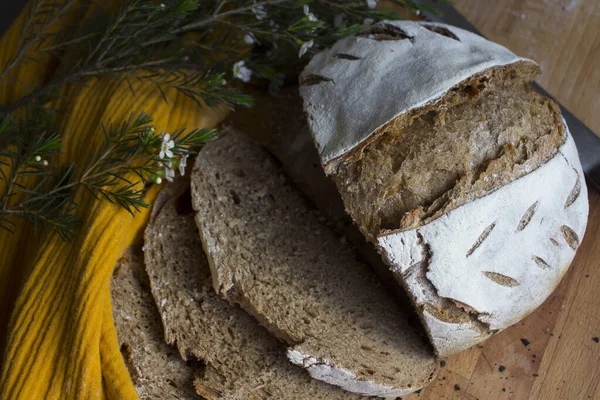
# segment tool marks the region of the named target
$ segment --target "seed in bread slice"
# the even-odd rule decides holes
[[[121,351],[140,400],[167,399],[198,399],[192,383],[194,378],[201,372],[199,365],[187,365],[185,361],[176,355],[176,350],[165,342],[161,321],[149,288],[148,279],[144,270],[140,248],[135,251],[130,251],[118,261],[112,279],[111,290],[113,314]]]
[[[336,387],[313,379],[300,368],[289,363],[285,356],[285,345],[271,335],[243,310],[218,297],[212,288],[209,267],[203,251],[191,206],[189,186],[175,184],[166,186],[155,203],[152,218],[145,232],[144,256],[153,295],[159,308],[167,342],[176,345],[182,357],[189,360],[196,358],[204,361],[206,365],[203,375],[196,378],[194,384],[198,393],[208,399],[247,400],[279,399],[356,400],[362,397],[346,393]]]
[[[317,213],[288,181],[275,161],[266,151],[237,132],[229,131],[223,138],[204,147],[197,158],[192,175],[192,201],[203,244],[212,270],[213,285],[220,295],[240,305],[277,336],[289,344],[288,356],[290,361],[307,369],[313,377],[341,387],[352,392],[383,397],[396,396],[417,390],[431,381],[436,373],[438,364],[432,350],[408,323],[401,310],[368,266],[357,261],[355,253],[321,219]]]

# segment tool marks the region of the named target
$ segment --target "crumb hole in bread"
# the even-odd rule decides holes
[[[408,35],[400,28],[390,24],[383,23],[379,23],[374,25],[362,32],[355,36],[364,37],[378,41],[393,40],[414,39]]]
[[[305,309],[306,313],[311,317],[313,318],[317,318],[318,316],[317,312],[316,312],[313,310],[309,309]]]
[[[230,337],[235,340],[235,336],[233,330],[229,327],[227,327],[227,331]]]
[[[339,53],[332,56],[335,58],[346,60],[359,60],[362,58],[347,54],[343,53]]]
[[[375,373],[375,371],[368,366],[364,364],[361,364],[361,365],[364,369],[363,373],[366,374],[370,375],[374,375]]]
[[[310,74],[300,78],[299,85],[302,86],[310,86],[315,85],[326,82],[332,82],[332,79],[319,75],[314,74]]]
[[[125,355],[129,355],[131,352],[129,345],[126,343],[122,343],[120,347],[120,351],[124,356],[125,358]]]
[[[232,199],[234,203],[234,204],[239,205],[241,202],[240,195],[239,197],[238,193],[233,190],[230,190],[230,194]]]
[[[205,363],[197,359],[192,355],[187,354],[186,356],[187,360],[185,361],[187,366],[191,368],[192,369],[202,372],[205,368]]]
[[[444,27],[432,25],[423,25],[424,27],[430,31],[452,39],[457,41],[461,41],[460,40],[456,35],[446,28]]]
[[[174,388],[178,388],[177,384],[172,380],[167,378],[166,380],[168,384]]]

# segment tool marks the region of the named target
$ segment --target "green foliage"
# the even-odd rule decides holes
[[[241,91],[243,82],[265,78],[278,85],[287,77],[295,78],[312,53],[330,45],[342,37],[359,32],[370,21],[397,18],[392,11],[372,8],[366,0],[162,0],[121,0],[116,8],[102,0],[31,0],[15,56],[0,70],[0,85],[18,84],[16,71],[25,64],[39,62],[41,56],[54,58],[60,62],[51,79],[42,86],[28,91],[19,99],[9,104],[0,104],[0,183],[4,186],[0,196],[0,228],[12,231],[18,219],[24,219],[42,231],[54,230],[67,241],[81,221],[77,211],[77,194],[83,190],[95,197],[119,204],[131,213],[148,206],[144,201],[144,184],[172,178],[174,172],[198,147],[215,138],[216,132],[209,129],[173,132],[168,139],[154,132],[151,116],[143,113],[116,125],[103,126],[104,140],[88,159],[73,159],[67,167],[58,170],[52,163],[60,153],[62,132],[57,132],[53,112],[43,107],[67,84],[84,85],[91,79],[108,77],[130,83],[137,80],[153,83],[161,94],[167,88],[173,88],[205,107],[221,107],[252,106],[252,99]],[[396,4],[416,13],[425,8],[409,0],[391,0]],[[19,109],[19,119],[11,117]]]
[[[22,218],[46,230],[50,228],[55,229],[63,239],[69,239],[72,232],[81,222],[76,212],[77,205],[74,194],[78,188],[83,188],[96,198],[102,198],[122,206],[131,213],[149,205],[144,202],[144,184],[161,179],[187,156],[196,153],[194,149],[215,138],[216,129],[204,129],[188,131],[181,130],[171,135],[173,157],[159,156],[166,135],[156,135],[149,115],[143,113],[136,117],[132,116],[120,125],[103,127],[104,139],[102,144],[85,163],[86,168],[79,170],[76,162],[57,172],[45,159],[57,156],[61,146],[60,139],[56,134],[41,133],[29,146],[16,146],[0,156],[1,163],[10,166],[10,174],[6,175],[0,169],[1,179],[8,184],[0,200],[0,227],[11,231],[15,224],[14,218]],[[12,122],[8,119],[0,123],[0,138],[11,129]],[[40,179],[27,180],[28,176]]]

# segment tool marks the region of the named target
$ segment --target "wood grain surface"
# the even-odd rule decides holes
[[[596,0],[455,0],[456,7],[487,37],[507,47],[517,54],[535,60],[541,65],[542,73],[538,82],[595,132],[600,135],[600,1]]]
[[[451,399],[482,400],[528,400],[600,400],[600,287],[600,194],[590,189],[590,214],[586,236],[569,271],[553,294],[542,306],[521,322],[476,347],[444,360],[437,380],[420,393],[404,397],[404,399],[437,400]],[[455,0],[457,8],[488,37],[504,45],[520,55],[532,58],[541,64],[543,73],[538,82],[598,134],[600,130],[600,0]]]

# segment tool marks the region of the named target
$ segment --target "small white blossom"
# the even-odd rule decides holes
[[[35,161],[38,162],[38,163],[42,161],[42,160],[41,156],[37,155],[36,157],[35,155]]]
[[[374,20],[375,19],[369,18],[365,18],[363,21],[363,25],[365,26],[369,26],[373,24]]]
[[[338,14],[334,16],[334,21],[333,23],[336,28],[340,26],[345,18],[345,15],[343,14]]]
[[[161,10],[165,10],[166,9],[166,5],[163,3],[162,2],[159,6]]]
[[[173,178],[175,177],[175,171],[169,168],[170,167],[165,167],[164,174],[165,172],[165,177],[169,182],[173,182]]]
[[[43,160],[42,163],[43,166],[48,166],[49,164],[50,163],[46,160]]]
[[[250,34],[249,35],[248,33],[244,35],[244,42],[247,44],[254,44],[255,42],[255,41],[254,37]]]
[[[170,149],[174,148],[175,144],[173,140],[170,140],[170,135],[171,134],[167,133],[163,136],[163,140],[161,145],[161,149],[159,155],[159,156],[162,160],[165,156],[165,155],[169,158],[173,158],[173,153]]]
[[[252,71],[246,67],[245,66],[245,61],[242,60],[235,63],[233,67],[233,73],[234,77],[241,80],[246,83],[250,81],[252,75]]]
[[[183,176],[185,175],[185,170],[187,165],[187,161],[188,155],[183,155],[180,160],[179,167],[179,171],[182,177]]]
[[[267,13],[262,5],[256,5],[251,8],[253,13],[255,14],[255,16],[258,20],[262,20],[263,19],[267,16]]]
[[[304,5],[303,8],[304,14],[308,17],[309,21],[314,22],[315,22],[318,20],[314,14],[310,12],[309,6],[308,5]]]
[[[155,180],[155,183],[160,185],[162,182],[162,178],[160,177],[155,177],[154,182]]]
[[[311,41],[305,42],[303,43],[300,49],[299,54],[300,59],[314,44],[314,40],[309,40]]]
[[[378,1],[379,0],[367,0],[367,4],[369,8],[373,9],[376,8]]]

